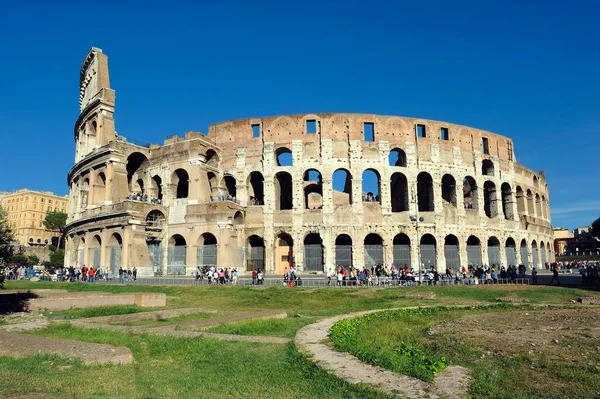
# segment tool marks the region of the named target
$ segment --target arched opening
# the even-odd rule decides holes
[[[281,210],[291,210],[293,207],[292,179],[292,176],[286,172],[280,172],[275,175],[275,187],[276,209]]]
[[[528,189],[526,193],[527,201],[527,210],[529,215],[531,216],[535,216],[535,207],[534,198],[532,193],[531,190]]]
[[[224,183],[227,192],[225,198],[228,200],[234,201],[235,202],[237,196],[236,195],[237,193],[236,180],[233,176],[229,175],[225,175],[223,179]]]
[[[432,178],[430,174],[426,172],[421,172],[417,177],[417,186],[418,204],[418,208],[419,212],[423,212],[434,211],[434,203],[433,182]]]
[[[233,221],[233,225],[236,226],[244,226],[244,216],[241,211],[237,211],[234,216]]]
[[[444,248],[444,254],[446,261],[446,267],[455,270],[459,270],[461,265],[460,266],[459,239],[454,235],[450,234],[445,237]]]
[[[175,193],[175,198],[179,199],[184,198],[188,198],[189,192],[189,176],[186,170],[182,169],[177,169],[173,174],[172,178],[172,182],[175,187],[176,192]]]
[[[517,185],[516,189],[517,207],[517,209],[519,214],[526,212],[526,197],[521,187]]]
[[[111,237],[109,242],[110,250],[110,269],[114,277],[118,274],[118,271],[121,266],[122,256],[122,238],[120,234],[114,233]]]
[[[366,236],[364,240],[364,265],[366,268],[370,268],[375,265],[383,264],[383,241],[381,237],[377,234],[371,233]]]
[[[362,198],[363,202],[376,202],[381,203],[380,192],[381,185],[380,176],[376,170],[372,169],[368,169],[363,172],[362,177]]]
[[[525,239],[524,238],[521,242],[520,247],[520,252],[521,264],[527,266],[529,265],[529,260],[527,244]]]
[[[219,159],[219,158],[217,154],[213,149],[209,149],[206,153],[206,165],[214,167],[218,167]]]
[[[264,241],[262,237],[255,235],[251,235],[248,239],[247,243],[246,264],[246,271],[260,270],[264,270]]]
[[[480,241],[477,237],[473,236],[469,236],[467,240],[467,262],[472,265],[480,265],[483,263],[482,260],[481,245]]]
[[[488,266],[497,268],[501,265],[500,244],[499,240],[493,236],[488,239]]]
[[[407,163],[406,162],[406,156],[405,152],[401,149],[397,148],[392,149],[390,152],[388,159],[389,157],[389,166],[404,167],[406,167]]]
[[[507,266],[516,266],[516,244],[513,238],[510,237],[506,239],[505,246],[505,251]]]
[[[339,265],[348,268],[352,265],[352,239],[349,235],[345,234],[341,234],[336,237],[335,246],[336,265]]]
[[[442,198],[445,204],[449,204],[456,207],[457,203],[456,196],[456,181],[453,176],[449,174],[445,174],[442,178]]]
[[[214,172],[207,172],[207,179],[209,187],[210,193],[210,197],[211,201],[215,201],[215,196],[213,196],[213,193],[217,192],[217,199],[221,200],[221,196],[219,192],[218,191],[217,178]]]
[[[538,188],[539,186],[539,182],[537,176],[533,176],[533,183],[534,187]]]
[[[131,194],[136,188],[132,186],[132,182],[137,181],[139,177],[138,175],[148,166],[148,161],[147,157],[143,154],[139,152],[134,152],[129,155],[127,159],[127,163],[126,167],[127,175],[128,187]],[[142,192],[138,190],[137,192]]]
[[[531,246],[532,250],[533,266],[537,268],[539,268],[539,259],[538,246],[536,241],[534,239]]]
[[[333,196],[333,202],[334,206],[339,206],[348,205],[352,204],[352,176],[349,171],[343,169],[339,169],[334,172],[332,176]]]
[[[156,176],[153,176],[151,181],[152,189],[150,194],[152,197],[151,202],[161,204],[162,202],[163,197],[162,186],[162,180],[159,175],[154,175]]]
[[[82,268],[84,264],[85,254],[85,239],[82,237],[80,242],[77,248],[78,256],[78,268]]]
[[[86,208],[88,205],[89,184],[89,178],[85,178],[81,186],[80,191],[81,204],[82,208]]]
[[[463,191],[464,209],[478,209],[478,190],[476,182],[474,178],[470,176],[468,176],[463,179]]]
[[[506,220],[512,220],[514,217],[512,205],[513,201],[512,200],[512,189],[508,183],[503,183],[501,187],[502,199],[502,208],[503,214]]]
[[[248,190],[250,205],[264,205],[264,178],[262,173],[256,171],[249,174],[249,179]]]
[[[303,179],[304,191],[304,195],[305,209],[321,209],[323,205],[322,177],[320,172],[314,169],[310,169],[305,171]]]
[[[484,159],[482,162],[482,175],[487,176],[494,176],[494,165],[492,161],[488,159]]]
[[[547,219],[548,219],[549,212],[548,209],[547,201],[544,195],[543,197],[542,195],[541,200],[542,218]]]
[[[434,236],[430,234],[424,234],[420,240],[420,250],[421,262],[426,269],[433,268],[435,269],[437,260],[437,242]]]
[[[280,233],[277,237],[275,241],[275,274],[284,274],[286,269],[288,270],[294,265],[293,244],[293,239],[289,234],[285,233]]]
[[[197,265],[202,266],[216,266],[217,262],[217,239],[213,234],[209,233],[205,233],[200,236],[198,240],[197,253]]]
[[[490,218],[493,218],[497,216],[497,196],[496,187],[494,183],[490,181],[486,181],[484,184],[484,208],[486,216]]]
[[[541,264],[543,268],[545,264],[547,259],[546,254],[547,256],[546,252],[545,243],[542,241],[540,244],[541,263]]]
[[[392,212],[401,212],[408,211],[408,184],[405,175],[399,172],[395,172],[391,177],[390,184],[390,188],[391,202]]]
[[[138,193],[143,196],[145,194],[144,187],[144,183],[143,179],[139,178],[140,179],[137,179],[135,184],[133,188],[134,193]]]
[[[536,214],[538,218],[542,218],[543,216],[542,210],[540,197],[539,194],[536,193],[535,197],[536,213]]]
[[[289,149],[285,147],[279,147],[275,152],[276,156],[277,166],[293,166],[293,160],[292,151]]]
[[[96,175],[94,190],[94,204],[100,204],[105,201],[106,191],[106,178],[105,173],[101,172]]]
[[[406,267],[411,268],[410,238],[406,234],[400,233],[395,236],[393,240],[393,260],[397,270]]]
[[[153,210],[148,213],[146,220],[146,230],[161,230],[164,228],[166,220],[165,215],[159,210]]]
[[[96,235],[95,235],[92,241],[92,264],[91,266],[96,270],[100,267],[101,257],[101,253],[102,241],[100,236]],[[38,239],[38,243],[42,241]]]
[[[185,238],[179,234],[175,234],[169,239],[168,256],[168,264],[167,273],[173,273],[178,274],[185,273],[186,259],[186,254],[187,244]]]
[[[304,242],[304,271],[323,271],[324,267],[323,258],[323,246],[322,239],[319,234],[315,233],[310,233],[305,237]]]

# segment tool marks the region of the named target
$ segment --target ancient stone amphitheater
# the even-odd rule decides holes
[[[192,273],[198,264],[237,268],[241,271],[263,269],[268,274],[280,274],[292,265],[302,272],[321,272],[337,265],[370,266],[379,263],[445,268],[471,264],[540,266],[553,258],[548,186],[543,172],[537,173],[516,163],[512,139],[489,132],[444,122],[403,117],[366,114],[306,114],[236,120],[210,125],[207,135],[191,132],[166,139],[162,145],[138,145],[116,134],[113,120],[115,93],[110,87],[107,58],[100,49],[92,48],[85,58],[80,75],[80,114],[75,124],[76,160],[68,175],[70,201],[65,264],[112,268],[138,268],[139,275]]]

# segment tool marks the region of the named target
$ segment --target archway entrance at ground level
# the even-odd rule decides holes
[[[437,243],[435,237],[430,234],[426,234],[421,237],[420,244],[420,249],[421,261],[426,269],[433,267],[437,268],[436,260],[437,256],[437,252],[436,247]]]
[[[290,267],[294,264],[293,253],[293,241],[292,237],[285,233],[282,233],[276,238],[275,243],[275,256],[274,261],[275,271],[274,269],[275,274],[284,274],[287,267],[289,272]]]
[[[336,260],[336,265],[341,265],[348,269],[352,264],[352,241],[351,237],[345,234],[342,234],[337,237],[335,242]]]
[[[375,265],[382,264],[383,262],[383,243],[382,239],[379,235],[375,234],[370,234],[365,237],[364,242],[364,267],[369,268],[369,269]]]
[[[396,269],[402,269],[406,264],[410,270],[411,266],[410,242],[410,238],[405,234],[402,233],[395,236],[393,242],[393,258]]]
[[[527,245],[525,240],[524,239],[521,241],[520,250],[521,264],[522,264],[528,267],[529,265],[529,259]]]
[[[444,249],[444,253],[446,262],[446,268],[449,268],[453,270],[458,270],[460,267],[459,242],[457,237],[453,235],[449,235],[445,237]]]
[[[247,252],[246,255],[246,270],[250,272],[254,270],[260,270],[264,271],[264,239],[256,235],[253,235],[248,238]]]
[[[482,259],[480,241],[476,236],[470,236],[467,241],[467,262],[472,265],[476,266],[482,264]]]
[[[516,246],[515,241],[511,238],[510,237],[506,240],[505,247],[505,251],[507,266],[511,266],[516,265]]]
[[[304,271],[323,271],[323,247],[322,240],[319,234],[312,233],[308,234],[304,240]]]

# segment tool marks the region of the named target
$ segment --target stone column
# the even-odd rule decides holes
[[[109,161],[109,162],[106,163],[106,179],[105,196],[104,201],[111,202],[112,200],[112,194],[113,170],[113,163]]]

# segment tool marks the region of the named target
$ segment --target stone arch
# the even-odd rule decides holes
[[[146,229],[163,229],[166,223],[166,218],[163,212],[156,209],[149,212],[146,217]]]
[[[353,260],[353,242],[351,237],[347,234],[341,234],[336,237],[335,244],[335,259],[336,265],[341,266],[348,268],[353,265],[352,258]]]
[[[332,175],[332,183],[333,205],[336,206],[344,205],[348,205],[352,204],[352,177],[351,173],[347,169],[336,169]]]
[[[362,176],[362,197],[363,201],[368,202],[376,202],[381,203],[381,178],[380,174],[377,170],[372,168],[368,168],[363,171]]]
[[[426,269],[431,268],[435,268],[437,260],[437,241],[432,234],[426,233],[420,239],[420,248],[421,262]]]
[[[418,204],[418,208],[419,212],[432,212],[435,210],[434,201],[433,180],[430,174],[426,172],[420,172],[417,177],[417,186]]]
[[[188,198],[189,194],[189,176],[187,171],[183,168],[179,168],[174,171],[171,178],[171,181],[174,187],[174,197],[178,199],[184,198]]]
[[[168,265],[172,268],[173,272],[179,272],[179,269],[173,269],[173,267],[180,268],[186,266],[187,262],[186,252],[187,248],[187,243],[185,239],[181,234],[175,234],[170,237],[168,244]]]
[[[242,212],[240,211],[236,211],[233,218],[233,225],[236,226],[244,226],[244,216]]]
[[[199,236],[197,246],[197,265],[204,266],[217,266],[217,239],[212,233],[206,232]]]
[[[250,205],[264,205],[264,178],[261,172],[257,171],[254,171],[249,174],[247,183]]]
[[[494,176],[494,171],[495,171],[494,167],[494,163],[489,159],[486,159],[482,160],[482,175],[487,176]]]
[[[91,259],[91,263],[89,266],[93,267],[96,270],[102,265],[100,264],[101,260],[101,254],[102,240],[100,235],[94,235],[91,241],[90,245],[91,253],[91,257],[88,259]]]
[[[265,247],[263,238],[257,235],[252,235],[247,238],[246,265],[246,271],[261,270],[265,270]]]
[[[527,211],[526,197],[524,193],[522,188],[519,186],[516,187],[517,207],[518,213],[521,214]]]
[[[96,176],[94,187],[94,197],[93,204],[100,204],[105,201],[106,193],[106,176],[104,172],[99,172]]]
[[[516,266],[516,245],[515,241],[512,237],[508,237],[505,243],[505,254],[506,258],[507,266]]]
[[[446,268],[454,270],[459,270],[461,265],[460,259],[459,240],[454,234],[450,234],[445,237],[444,244],[444,255],[446,262]]]
[[[444,202],[453,206],[456,207],[457,203],[456,196],[456,181],[454,177],[449,174],[445,174],[442,178],[442,198]]]
[[[531,190],[528,189],[526,193],[527,201],[527,209],[528,213],[530,216],[534,216],[535,214],[535,207],[534,198],[532,193]]]
[[[318,233],[308,233],[304,239],[304,271],[324,271],[323,253],[323,241],[321,237]]]
[[[109,240],[109,267],[113,275],[116,276],[120,267],[122,266],[122,248],[123,242],[122,238],[120,234],[115,232],[111,236]]]
[[[277,166],[293,166],[293,154],[291,150],[289,148],[285,147],[280,147],[275,150],[275,154],[276,162]]]
[[[537,177],[537,176],[534,175],[533,178],[533,186],[537,188],[539,187],[539,181]]]
[[[134,181],[136,182],[141,176],[141,172],[148,168],[149,162],[147,156],[140,152],[132,152],[128,157],[126,166],[128,186],[130,194],[135,188],[132,185]]]
[[[484,183],[484,209],[485,213],[488,218],[493,218],[497,216],[497,196],[496,185],[491,181],[489,180]]]
[[[318,170],[314,169],[307,169],[304,174],[303,180],[304,200],[305,209],[321,209],[323,206],[323,190],[322,175]]]
[[[160,176],[158,175],[154,175],[151,180],[151,184],[150,195],[153,199],[158,200],[159,203],[162,203],[163,196],[162,185],[162,180]]]
[[[383,264],[383,240],[381,236],[375,233],[367,234],[364,240],[364,267],[369,268],[374,265]]]
[[[532,252],[533,266],[537,268],[539,268],[539,260],[538,245],[536,241],[537,240],[533,240],[531,246]]]
[[[216,174],[212,172],[207,172],[207,179],[210,191],[212,195],[213,191],[214,190],[218,188],[218,182]]]
[[[493,236],[488,238],[488,266],[497,268],[500,267],[501,263],[500,247],[500,243],[497,237]]]
[[[397,269],[400,269],[405,267],[411,268],[411,244],[410,239],[407,235],[403,233],[399,233],[394,237],[393,242],[393,262]]]
[[[237,195],[237,185],[235,177],[229,174],[228,174],[223,177],[221,184],[221,187],[225,187],[227,194],[229,200],[234,200],[235,202]]]
[[[294,249],[293,238],[288,233],[282,232],[277,235],[274,243],[275,251],[275,274],[284,274],[286,270],[290,270],[290,267],[294,265]]]
[[[527,266],[529,265],[529,257],[526,239],[522,239],[520,245],[520,252],[521,264]]]
[[[138,178],[133,186],[133,192],[139,193],[140,195],[144,195],[145,191],[145,189],[144,182],[142,178]]]
[[[292,177],[289,173],[285,172],[278,172],[275,176],[274,182],[275,190],[275,194],[276,204],[275,209],[280,210],[289,210],[293,209],[293,194]]]
[[[514,217],[513,211],[513,207],[512,190],[510,184],[505,182],[501,185],[502,205],[502,210],[505,220],[512,220]]]
[[[82,186],[81,184],[80,191],[81,205],[84,209],[88,206],[89,196],[88,198],[89,192],[89,187],[90,181],[89,183],[89,178],[86,177],[83,181]]]
[[[472,235],[468,237],[466,244],[467,254],[467,262],[472,265],[480,265],[483,263],[482,260],[481,243],[479,238]]]
[[[388,158],[389,164],[389,166],[400,167],[406,167],[407,165],[407,160],[405,152],[401,149],[399,148],[395,148],[390,151]]]
[[[395,172],[397,173],[392,174],[390,181],[390,188],[391,204],[392,212],[403,212],[409,210],[408,185],[407,179],[405,175],[399,172]]]
[[[464,205],[465,209],[478,209],[478,189],[477,184],[474,178],[470,176],[466,176],[463,180],[463,197]]]
[[[535,202],[536,214],[538,218],[543,218],[543,215],[541,201],[540,196],[537,192],[535,195]]]
[[[547,259],[546,248],[545,244],[542,240],[540,243],[540,252],[541,264],[543,268],[545,264]]]
[[[208,149],[206,153],[206,165],[214,167],[218,167],[219,161],[220,160],[218,155],[215,150],[211,149]]]

